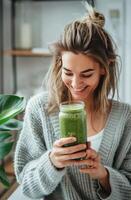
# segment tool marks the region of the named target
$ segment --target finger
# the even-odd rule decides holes
[[[69,137],[65,138],[62,138],[58,140],[55,141],[53,145],[55,147],[62,147],[63,145],[72,143],[76,141],[76,138],[74,137]]]
[[[56,147],[56,150],[55,150],[57,154],[63,154],[63,155],[67,154],[71,154],[81,151],[85,150],[86,153],[86,144],[77,144],[79,145],[75,145],[70,147]]]
[[[82,173],[92,174],[96,174],[97,173],[95,168],[81,168],[80,171]]]
[[[99,155],[95,150],[91,149],[87,149],[86,151],[87,155],[86,158],[88,159],[92,158],[90,159],[96,159],[100,156]]]
[[[59,156],[57,157],[57,161],[60,162],[68,160],[79,159],[87,157],[86,156],[86,152],[84,151],[82,151],[77,153],[65,155]]]
[[[99,164],[99,162],[91,159],[85,160],[87,159],[84,159],[79,161],[75,160],[74,165],[79,166],[81,166],[83,169],[88,168],[98,168]]]
[[[61,162],[63,167],[72,166],[74,166],[74,160],[68,160]]]
[[[74,159],[66,161],[62,161],[65,162],[66,162],[70,165],[75,166],[80,166],[80,170],[83,170],[84,173],[87,169],[95,169],[95,171],[98,167],[98,163],[94,162],[89,162],[87,166],[87,162],[85,165],[84,162],[85,164],[84,159],[82,160],[78,160],[78,161]]]

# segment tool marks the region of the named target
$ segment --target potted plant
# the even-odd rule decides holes
[[[10,185],[7,175],[4,168],[4,160],[7,155],[11,152],[14,142],[15,142],[12,136],[12,131],[17,130],[17,131],[21,129],[22,127],[22,121],[13,118],[16,116],[24,110],[25,106],[25,99],[22,97],[21,97],[14,95],[7,95],[1,94],[0,97],[0,181],[5,187],[9,187]]]

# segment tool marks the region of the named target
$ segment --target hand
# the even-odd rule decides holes
[[[63,145],[68,144],[75,142],[76,142],[76,138],[72,137],[68,137],[66,138],[62,138],[58,140],[55,141],[53,145],[53,148],[50,154],[50,158],[53,164],[56,168],[65,168],[63,167],[74,165],[75,161],[74,159],[82,158],[86,156],[86,144],[80,144],[68,147],[63,147]]]
[[[92,178],[97,179],[102,179],[107,175],[107,171],[103,165],[101,163],[101,159],[99,154],[94,150],[90,148],[86,150],[86,153],[87,155],[85,160],[81,160],[79,163],[79,165],[83,165],[81,169],[80,168],[80,172],[84,173],[88,173]]]
[[[101,163],[101,159],[99,154],[94,150],[89,147],[90,148],[86,150],[86,155],[87,153],[86,159],[78,161],[75,162],[74,165],[78,165],[82,166],[80,170],[81,173],[85,173],[89,174],[92,178],[97,179],[98,179],[99,182],[104,189],[107,193],[108,195],[111,191],[111,189],[109,181],[109,175],[108,171]]]

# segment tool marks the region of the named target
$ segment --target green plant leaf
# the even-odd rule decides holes
[[[12,118],[24,110],[25,106],[25,101],[23,97],[19,97],[14,95],[0,95],[0,125],[8,121],[8,120]]]
[[[13,118],[18,114],[24,110],[26,104],[25,103],[25,99],[22,97],[17,96],[13,95],[2,95],[4,94],[0,95],[0,160],[4,159],[6,155],[8,155],[11,150],[14,143],[13,141],[9,141],[8,138],[9,138],[13,135],[10,134],[10,131],[14,130],[18,130],[21,129],[22,125],[22,122],[18,120],[12,119]],[[3,166],[0,165],[0,182],[7,187],[11,186],[10,185],[5,171]]]
[[[8,131],[2,132],[0,130],[0,142],[2,142],[6,139],[12,136]]]
[[[14,142],[10,142],[6,143],[2,142],[4,143],[0,143],[0,159],[4,159],[4,158],[11,150]]]
[[[0,179],[1,183],[6,187],[9,187],[10,185],[9,180],[3,167],[1,165],[0,168]]]
[[[16,130],[20,130],[22,128],[23,122],[19,120],[14,119],[10,119],[10,120],[1,125],[0,126],[0,131],[7,131]]]

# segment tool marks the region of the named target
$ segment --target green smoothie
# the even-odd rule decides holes
[[[81,144],[86,143],[87,139],[87,132],[86,117],[86,113],[84,109],[84,102],[73,102],[71,103],[62,103],[60,106],[59,120],[60,128],[61,137],[68,137],[73,136],[77,138],[77,141],[74,143],[65,146],[69,146],[77,144]]]

